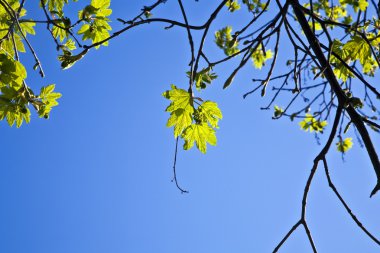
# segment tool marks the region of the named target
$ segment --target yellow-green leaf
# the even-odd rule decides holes
[[[184,149],[186,150],[190,149],[194,146],[194,142],[195,142],[197,147],[202,153],[206,153],[207,151],[207,142],[211,145],[216,145],[217,140],[216,139],[215,130],[208,125],[206,124],[192,124],[185,129],[181,136],[185,141],[184,145]]]
[[[314,118],[314,116],[310,114],[306,114],[305,117],[305,119],[303,121],[299,122],[300,127],[305,131],[307,131],[314,132],[314,131],[318,132],[323,133],[324,127],[327,125],[327,121],[320,121]]]
[[[341,139],[340,141],[336,143],[337,149],[340,152],[344,153],[348,151],[348,150],[352,148],[353,145],[352,138],[346,138],[343,140]]]
[[[218,107],[217,103],[210,101],[205,101],[204,103],[197,108],[196,112],[198,116],[198,120],[203,123],[208,123],[214,128],[218,128],[218,123],[219,119],[222,119],[222,113],[220,109]]]

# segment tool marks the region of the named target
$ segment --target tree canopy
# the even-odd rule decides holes
[[[306,219],[306,206],[309,190],[318,167],[323,166],[330,187],[358,227],[379,246],[380,241],[362,224],[342,197],[330,178],[326,154],[333,149],[345,156],[355,143],[364,147],[376,176],[376,182],[370,196],[375,195],[380,188],[380,162],[372,136],[380,131],[378,107],[380,96],[376,83],[380,61],[380,6],[374,1],[361,0],[357,1],[342,0],[336,1],[297,1],[226,0],[217,2],[213,9],[207,10],[209,19],[193,21],[192,14],[182,1],[178,0],[178,13],[174,16],[156,16],[155,12],[164,7],[167,1],[159,0],[143,6],[135,16],[125,18],[115,17],[111,26],[112,5],[110,0],[73,1],[65,0],[41,0],[39,4],[39,14],[26,11],[25,0],[0,0],[0,90],[0,120],[6,120],[9,125],[19,127],[24,123],[29,123],[34,110],[39,117],[47,119],[61,96],[53,83],[36,88],[37,85],[27,83],[27,72],[37,71],[41,77],[45,76],[43,65],[28,38],[36,33],[36,26],[44,26],[57,50],[57,56],[63,70],[71,68],[93,50],[107,46],[117,37],[141,26],[158,23],[164,25],[164,31],[178,28],[183,30],[189,45],[189,65],[183,72],[188,84],[172,84],[162,91],[163,98],[168,100],[166,111],[168,115],[167,127],[173,127],[174,137],[176,141],[173,170],[175,184],[182,193],[188,192],[181,187],[176,175],[176,163],[179,142],[185,151],[195,147],[202,153],[206,153],[209,145],[216,145],[219,122],[224,117],[217,101],[207,98],[205,90],[226,74],[217,72],[220,65],[231,65],[231,70],[223,81],[223,90],[238,84],[233,81],[244,68],[252,68],[253,88],[242,95],[245,99],[257,92],[262,97],[270,97],[269,103],[261,109],[272,111],[274,120],[285,118],[295,122],[294,126],[314,135],[317,142],[323,146],[315,158],[303,194],[300,218],[274,249],[276,253],[299,226],[303,226],[313,251],[318,252]],[[29,53],[35,62],[30,67],[25,63],[19,53]],[[321,134],[329,135],[325,143],[320,143]],[[220,50],[215,54],[209,52],[211,48]]]

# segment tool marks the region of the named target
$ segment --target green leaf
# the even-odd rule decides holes
[[[309,23],[310,28],[314,29],[315,31],[321,31],[322,29],[322,25],[320,23],[316,22],[313,23],[312,21],[307,22]],[[314,24],[314,28],[313,27]]]
[[[172,90],[165,91],[162,95],[171,101],[170,105],[166,109],[166,111],[171,113],[167,123],[167,127],[171,127],[174,126],[174,136],[177,137],[183,132],[183,130],[191,124],[193,119],[192,116],[194,109],[192,105],[192,98],[190,94],[186,91],[182,89],[178,89],[175,85],[171,85]]]
[[[37,23],[29,22],[23,22],[19,24],[21,25],[20,26],[24,34],[30,34],[35,35],[35,32],[34,27],[36,24]]]
[[[181,108],[176,110],[171,113],[170,117],[167,122],[167,127],[171,127],[174,126],[174,136],[177,137],[182,133],[184,129],[191,125],[193,119],[192,118],[191,113]]]
[[[216,145],[217,140],[216,139],[215,130],[208,125],[206,124],[191,124],[191,125],[187,127],[184,131],[181,136],[185,141],[184,145],[184,149],[187,150],[191,149],[194,145],[194,141],[195,142],[197,147],[202,153],[206,153],[207,151],[207,142],[211,145]]]
[[[368,4],[367,0],[358,0],[358,7],[361,11],[365,11],[369,4]]]
[[[352,148],[353,145],[352,138],[345,138],[344,140],[340,139],[339,142],[336,143],[337,149],[340,152],[344,153],[348,151],[348,150]]]
[[[162,95],[171,101],[170,105],[166,108],[166,111],[170,112],[170,118],[168,119],[167,126],[170,127],[174,126],[174,136],[176,137],[180,136],[185,140],[184,149],[189,149],[193,146],[195,141],[198,148],[202,153],[206,153],[207,143],[214,145],[216,144],[215,130],[212,128],[218,128],[218,121],[222,118],[222,114],[216,103],[211,101],[206,101],[199,105],[195,111],[193,104],[193,99],[201,101],[203,100],[199,98],[193,98],[192,96],[188,91],[182,89],[178,89],[175,85],[171,85],[171,90],[165,91]]]
[[[7,55],[5,54],[0,53],[0,88],[3,86],[8,85],[17,87],[21,87],[22,84],[27,75],[26,69],[25,68],[20,62],[13,59]]]
[[[49,85],[45,87],[43,87],[41,88],[40,97],[45,97],[54,91],[55,87],[55,84],[50,84],[52,85]]]
[[[29,101],[25,99],[24,95],[20,92],[19,88],[9,86],[1,87],[0,100],[0,120],[6,119],[8,123],[11,127],[15,124],[18,129],[21,126],[24,120],[29,124],[30,118],[30,112],[28,108]]]
[[[284,111],[283,108],[280,107],[276,105],[274,107],[274,117],[276,117],[276,118],[281,116],[282,115]]]
[[[14,46],[13,41],[11,38],[6,39],[5,37],[1,44],[1,49],[2,49],[7,53],[10,55],[14,55],[15,54],[14,50]],[[18,52],[25,52],[25,49],[22,38],[16,33],[13,34],[16,48]],[[8,29],[8,28],[9,27],[5,28]],[[1,30],[1,25],[0,28]]]
[[[10,127],[12,127],[14,124],[16,120],[16,116],[15,113],[8,111],[6,115],[7,121]]]
[[[50,12],[53,12],[54,11],[58,13],[62,13],[65,1],[65,0],[49,0],[48,3],[48,8]],[[67,0],[66,1],[67,4]]]
[[[42,103],[38,110],[38,113],[40,117],[48,118],[51,110],[53,109],[51,108],[58,105],[57,99],[63,96],[59,93],[53,92],[55,88],[55,84],[52,84],[45,87],[42,87],[40,93],[38,97],[39,97]]]
[[[335,75],[339,78],[344,82],[346,82],[348,78],[353,77],[354,77],[353,73],[346,67],[344,65],[338,58],[331,54],[330,61],[335,67],[333,71],[334,71]],[[332,48],[333,52],[339,56],[344,62],[348,64],[351,59],[350,57],[350,53],[347,49],[347,47],[345,48],[343,43],[338,40],[334,40],[333,43]]]
[[[256,14],[262,11],[266,6],[266,2],[262,3],[261,0],[243,0],[242,3],[245,4],[248,10],[249,11]]]
[[[198,107],[194,114],[196,115],[195,118],[198,123],[208,123],[214,128],[218,128],[218,124],[219,120],[223,118],[221,110],[218,107],[217,103],[210,101],[206,101]]]
[[[80,35],[80,34],[84,35],[82,37],[83,40],[92,40],[92,43],[97,43],[102,41],[108,38],[110,35],[108,31],[112,29],[111,28],[110,26],[107,22],[108,19],[101,19],[97,18],[90,24],[84,24],[77,33]],[[102,43],[103,47],[108,45],[108,41],[104,41],[106,42]],[[98,48],[101,46],[97,46],[94,48]]]
[[[226,6],[227,6],[229,11],[232,12],[239,10],[241,7],[239,3],[235,0],[230,0],[226,2]]]
[[[254,64],[255,68],[260,69],[264,66],[266,61],[269,59],[273,58],[273,54],[271,50],[263,51],[261,46],[260,46],[253,52],[251,57]]]
[[[71,51],[76,49],[75,41],[71,40],[73,39],[68,39],[64,45],[64,46],[66,49]]]
[[[196,89],[199,90],[204,89],[206,88],[208,84],[212,84],[210,83],[217,78],[217,76],[216,74],[211,72],[212,68],[210,67],[209,67],[202,69],[200,72],[196,73],[195,78]],[[186,74],[190,75],[190,71]]]
[[[311,114],[307,114],[306,113],[305,118],[303,121],[299,122],[299,124],[302,130],[306,131],[315,132],[313,131],[323,133],[324,128],[327,124],[327,121],[322,121],[316,120]]]
[[[371,57],[370,45],[362,38],[358,36],[354,36],[343,46],[343,50],[347,51],[349,56],[352,60],[356,60],[358,59],[363,66]]]
[[[69,38],[69,30],[71,23],[69,19],[64,19],[61,21],[54,21],[54,25],[55,24],[52,29],[53,36],[56,38],[60,38],[59,39],[61,42],[68,38]]]
[[[225,54],[228,56],[232,55],[238,52],[239,52],[237,38],[231,35],[232,31],[232,27],[231,26],[227,26],[215,32],[215,42],[219,48],[223,49]]]
[[[79,18],[84,20],[86,23],[82,25],[82,26],[77,33],[83,36],[82,39],[85,40],[92,40],[92,44],[97,43],[109,38],[110,35],[108,31],[112,29],[108,22],[111,21],[106,17],[112,14],[112,10],[107,8],[110,6],[110,0],[92,0],[90,5],[86,6],[84,9],[79,12]],[[102,43],[103,46],[107,46],[109,41],[105,41],[107,42]],[[98,48],[101,46],[99,45],[94,48]]]
[[[91,5],[97,9],[105,9],[109,7],[110,5],[110,0],[92,0],[91,3]]]
[[[182,109],[189,112],[193,113],[194,110],[192,104],[192,100],[191,95],[187,91],[182,89],[178,89],[175,85],[172,84],[171,87],[173,89],[164,92],[162,95],[166,98],[172,101],[171,103],[166,109],[167,112],[172,112],[178,109]]]

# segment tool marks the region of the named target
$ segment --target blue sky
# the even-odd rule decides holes
[[[38,31],[43,36],[30,39],[42,61],[47,77],[43,80],[31,72],[33,64],[27,55],[23,56],[28,68],[28,83],[35,87],[54,83],[63,96],[58,107],[54,109],[49,120],[33,118],[31,123],[20,128],[9,128],[5,122],[1,122],[2,142],[2,165],[0,171],[0,252],[9,253],[68,253],[122,253],[149,253],[270,252],[294,223],[299,219],[303,189],[314,159],[320,149],[313,136],[300,130],[298,124],[287,119],[271,120],[272,112],[258,109],[269,101],[269,97],[262,99],[256,94],[244,100],[241,95],[253,88],[250,79],[262,73],[246,66],[228,90],[222,90],[223,80],[230,73],[232,64],[215,69],[220,76],[201,96],[218,102],[224,117],[217,132],[218,144],[203,155],[197,150],[179,151],[177,167],[179,183],[191,193],[182,195],[172,182],[172,167],[175,142],[172,130],[165,127],[168,116],[164,111],[168,103],[161,95],[173,83],[182,88],[187,87],[186,70],[190,57],[185,30],[174,28],[166,32],[161,25],[149,25],[129,32],[110,42],[110,46],[89,52],[83,60],[69,70],[61,71],[56,56],[53,43],[42,27]],[[322,252],[378,252],[379,248],[358,229],[328,187],[323,171],[320,166],[310,192],[307,217],[318,249]],[[338,188],[359,218],[373,234],[380,236],[379,196],[369,199],[369,194],[375,184],[375,176],[368,157],[354,137],[354,146],[343,162],[339,153],[332,149],[328,155],[332,177]],[[145,3],[141,1],[114,1],[111,6],[114,11],[112,17],[128,18],[136,14]],[[281,252],[312,252],[301,227],[283,247]],[[197,6],[213,7],[201,2],[186,6],[196,16],[190,21],[201,24],[209,10]],[[176,1],[168,1],[158,14],[175,16],[178,12]],[[211,55],[221,56],[220,50],[210,44],[208,48]],[[375,145],[379,150],[380,136],[373,135]],[[31,13],[36,8],[28,1],[26,7]],[[220,19],[214,28],[219,28],[225,21]],[[112,22],[116,30],[120,25],[116,22]],[[327,136],[321,136],[322,144]]]

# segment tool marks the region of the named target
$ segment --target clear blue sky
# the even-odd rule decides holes
[[[250,79],[262,74],[250,67],[245,68],[228,90],[222,91],[223,82],[234,64],[215,69],[221,76],[201,96],[218,102],[224,117],[217,132],[218,146],[208,148],[208,153],[203,155],[195,149],[187,152],[179,150],[177,167],[179,183],[191,193],[181,195],[172,182],[172,167],[175,142],[172,130],[165,127],[168,116],[164,111],[169,102],[160,95],[173,83],[182,88],[187,87],[186,70],[190,57],[185,30],[177,29],[163,30],[163,25],[149,25],[129,32],[110,42],[110,46],[89,52],[83,60],[67,71],[60,71],[53,43],[42,27],[37,31],[44,36],[30,39],[43,62],[47,76],[44,80],[32,73],[33,62],[26,55],[22,57],[28,63],[28,83],[37,88],[55,82],[58,90],[63,93],[59,107],[54,109],[49,120],[38,119],[35,115],[31,123],[20,128],[9,128],[5,121],[0,123],[2,142],[0,178],[0,253],[151,253],[194,253],[271,252],[287,231],[299,218],[303,189],[314,158],[322,147],[317,145],[313,136],[300,130],[298,124],[286,119],[271,121],[272,112],[258,109],[269,101],[269,97],[262,99],[257,94],[243,100],[241,95],[253,87]],[[308,221],[318,249],[322,252],[380,252],[379,248],[358,229],[328,187],[324,174],[320,169],[312,185],[308,205]],[[366,227],[380,237],[380,195],[369,200],[369,194],[375,184],[375,176],[365,150],[361,148],[354,136],[354,146],[343,162],[339,153],[332,149],[328,156],[332,177],[341,193]],[[142,1],[112,1],[113,17],[131,18],[146,3]],[[288,241],[281,252],[312,252],[301,227]],[[188,5],[195,17],[190,22],[201,24],[209,11],[198,6],[209,6],[202,1]],[[176,1],[168,1],[156,15],[178,16]],[[217,59],[221,55],[217,47],[211,46],[207,50]],[[380,137],[374,135],[375,146],[380,150]],[[35,10],[33,1],[27,1],[26,9]],[[223,20],[218,20],[214,30],[224,25]],[[116,29],[121,25],[114,21],[113,25]],[[80,1],[77,5],[84,5],[86,1]]]

